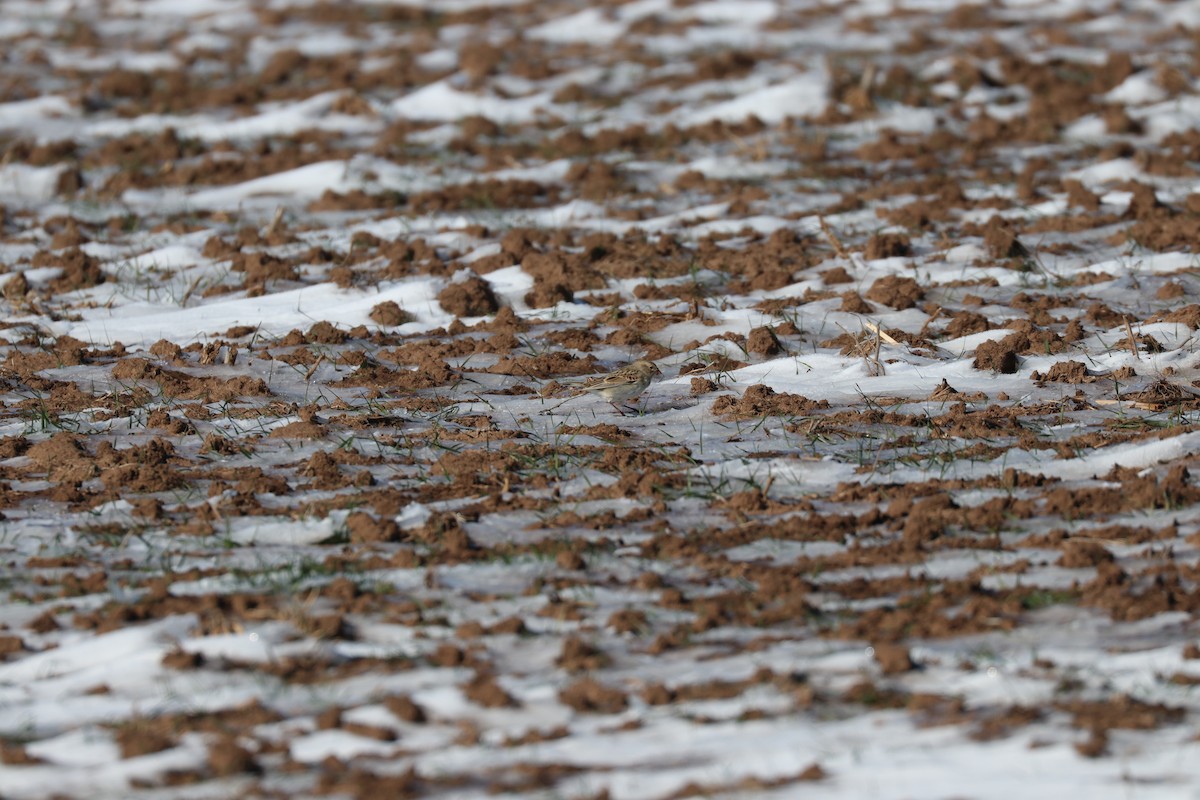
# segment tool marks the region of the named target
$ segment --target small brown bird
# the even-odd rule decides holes
[[[590,379],[579,387],[581,393],[587,392],[600,395],[612,405],[621,415],[626,414],[622,406],[617,404],[637,398],[648,388],[654,376],[662,374],[659,368],[648,360],[640,360],[616,370],[603,377]]]

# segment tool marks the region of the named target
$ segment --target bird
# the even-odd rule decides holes
[[[635,399],[641,395],[649,386],[654,376],[662,374],[660,369],[649,360],[639,360],[619,368],[604,376],[587,380],[584,384],[578,385],[578,392],[572,397],[576,397],[586,393],[593,393],[599,395],[609,402],[620,414],[625,415],[623,408],[619,403]]]

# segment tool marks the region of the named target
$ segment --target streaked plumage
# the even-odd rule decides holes
[[[581,393],[586,392],[599,395],[609,402],[620,413],[624,414],[624,409],[618,404],[635,399],[643,393],[656,375],[661,375],[659,368],[648,360],[640,360],[616,370],[603,377],[592,379],[578,387]]]

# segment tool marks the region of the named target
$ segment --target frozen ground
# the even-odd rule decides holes
[[[336,4],[237,0],[0,2],[0,305],[0,798],[602,797],[1009,798],[1200,798],[1200,488],[1194,479],[1200,412],[1196,251],[1200,251],[1200,2],[652,0],[612,3],[458,0]],[[664,372],[627,415],[569,385],[642,357]]]

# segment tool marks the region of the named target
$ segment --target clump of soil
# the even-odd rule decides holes
[[[742,397],[736,399],[730,396],[723,396],[716,399],[712,407],[712,414],[733,419],[749,419],[767,416],[791,416],[809,414],[815,411],[829,409],[829,402],[824,400],[814,401],[799,395],[779,393],[761,383],[748,387]]]
[[[1092,382],[1097,379],[1089,375],[1085,364],[1077,361],[1068,361],[1055,364],[1044,374],[1035,371],[1030,375],[1031,380],[1047,382],[1059,382],[1075,384],[1087,382]]]
[[[747,339],[746,348],[747,352],[762,356],[774,356],[783,351],[783,346],[774,330],[764,326],[752,329]]]
[[[992,371],[1007,374],[1016,373],[1019,363],[1015,346],[1007,339],[998,341],[994,340],[982,343],[976,348],[973,365],[976,369]]]
[[[450,283],[438,294],[438,302],[447,312],[458,317],[475,317],[491,315],[499,310],[500,304],[488,282],[477,276],[472,275],[464,280]]]
[[[62,269],[62,274],[51,281],[50,288],[53,293],[62,293],[92,287],[105,282],[106,278],[102,270],[98,259],[75,247],[59,255],[46,252],[38,253],[33,260],[33,267],[56,267]],[[17,291],[20,284],[13,291]]]
[[[398,326],[413,321],[416,317],[403,309],[394,301],[386,301],[373,307],[368,315],[370,319],[382,326],[389,327]]]
[[[627,696],[618,689],[606,686],[591,678],[582,678],[569,685],[559,693],[559,700],[566,705],[578,711],[605,714],[614,714],[625,710],[628,705]]]
[[[984,227],[984,245],[989,255],[994,259],[1003,260],[1024,258],[1029,255],[1029,251],[1018,239],[1014,231],[999,217],[992,217]]]
[[[913,278],[902,276],[889,275],[876,280],[865,294],[866,298],[900,310],[914,307],[924,296],[924,288]]]
[[[873,260],[887,258],[908,256],[912,254],[912,247],[911,240],[906,235],[897,233],[881,233],[873,235],[868,241],[863,255],[868,259]],[[832,283],[828,276],[825,277],[826,283]]]

